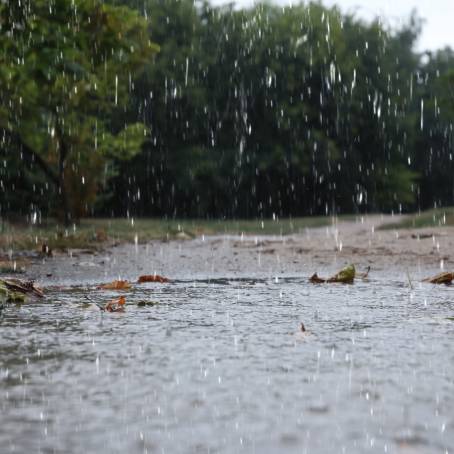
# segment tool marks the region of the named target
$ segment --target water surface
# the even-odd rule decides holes
[[[304,275],[287,274],[276,276],[255,272],[239,277],[187,270],[184,279],[168,284],[142,284],[125,293],[128,303],[125,313],[106,314],[85,306],[86,296],[99,303],[117,295],[113,292],[99,292],[90,287],[93,277],[88,267],[77,275],[78,287],[49,290],[46,300],[6,308],[0,321],[0,444],[2,453],[96,453],[238,453],[451,453],[454,446],[454,322],[447,318],[454,315],[454,289],[415,283],[413,291],[394,269],[371,275],[370,281],[346,285],[310,285]],[[137,307],[137,301],[157,301],[155,306]],[[298,330],[302,321],[309,331],[304,335]]]

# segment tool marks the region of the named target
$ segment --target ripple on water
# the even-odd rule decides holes
[[[318,452],[440,452],[454,445],[454,383],[453,323],[446,318],[452,315],[452,296],[446,288],[435,289],[421,286],[411,289],[391,280],[374,280],[349,286],[313,286],[298,277],[245,278],[187,279],[167,285],[139,286],[125,293],[128,303],[125,314],[108,314],[84,309],[85,294],[97,303],[113,297],[115,293],[91,291],[89,286],[51,290],[47,301],[7,308],[1,318],[0,369],[0,444],[3,452],[147,452]],[[155,306],[137,307],[137,301],[157,301]],[[308,333],[298,332],[303,320]]]

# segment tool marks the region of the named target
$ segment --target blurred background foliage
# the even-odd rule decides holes
[[[95,0],[15,1],[0,4],[1,30],[0,79],[1,215],[60,214],[68,221],[86,215],[253,218],[384,211],[404,211],[454,204],[453,139],[454,107],[454,52],[448,48],[422,55],[413,50],[422,25],[414,15],[397,31],[378,21],[369,23],[318,3],[283,7],[265,3],[246,9],[185,0],[131,0],[99,2]]]

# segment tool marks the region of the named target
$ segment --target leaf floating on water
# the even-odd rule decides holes
[[[423,282],[428,282],[434,284],[440,284],[451,285],[453,280],[454,280],[454,273],[452,272],[444,272],[430,278],[423,279]]]
[[[154,274],[156,275],[141,275],[138,279],[138,283],[156,282],[161,283],[165,283],[169,282],[169,279],[165,277],[158,275]]]
[[[328,279],[327,282],[351,283],[353,283],[356,273],[355,266],[352,264],[347,266],[341,270],[335,275]]]
[[[124,296],[122,296],[117,299],[112,300],[107,303],[106,304],[103,309],[107,312],[124,312],[125,308],[125,304],[126,300]]]
[[[110,283],[100,285],[96,288],[106,290],[127,290],[131,288],[131,284],[128,281],[124,280],[116,280]]]
[[[319,277],[316,273],[310,277],[309,281],[312,283],[344,283],[349,284],[353,283],[355,278],[356,272],[355,268],[353,264],[351,264],[342,269],[338,273],[331,277],[327,279]]]

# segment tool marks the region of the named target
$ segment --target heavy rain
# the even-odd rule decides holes
[[[351,0],[293,3],[283,0],[276,2],[173,0],[0,0],[0,453],[339,453],[454,454],[454,59],[454,40],[447,42],[453,6],[445,0],[433,0],[433,9],[413,1],[359,0],[353,9]]]

